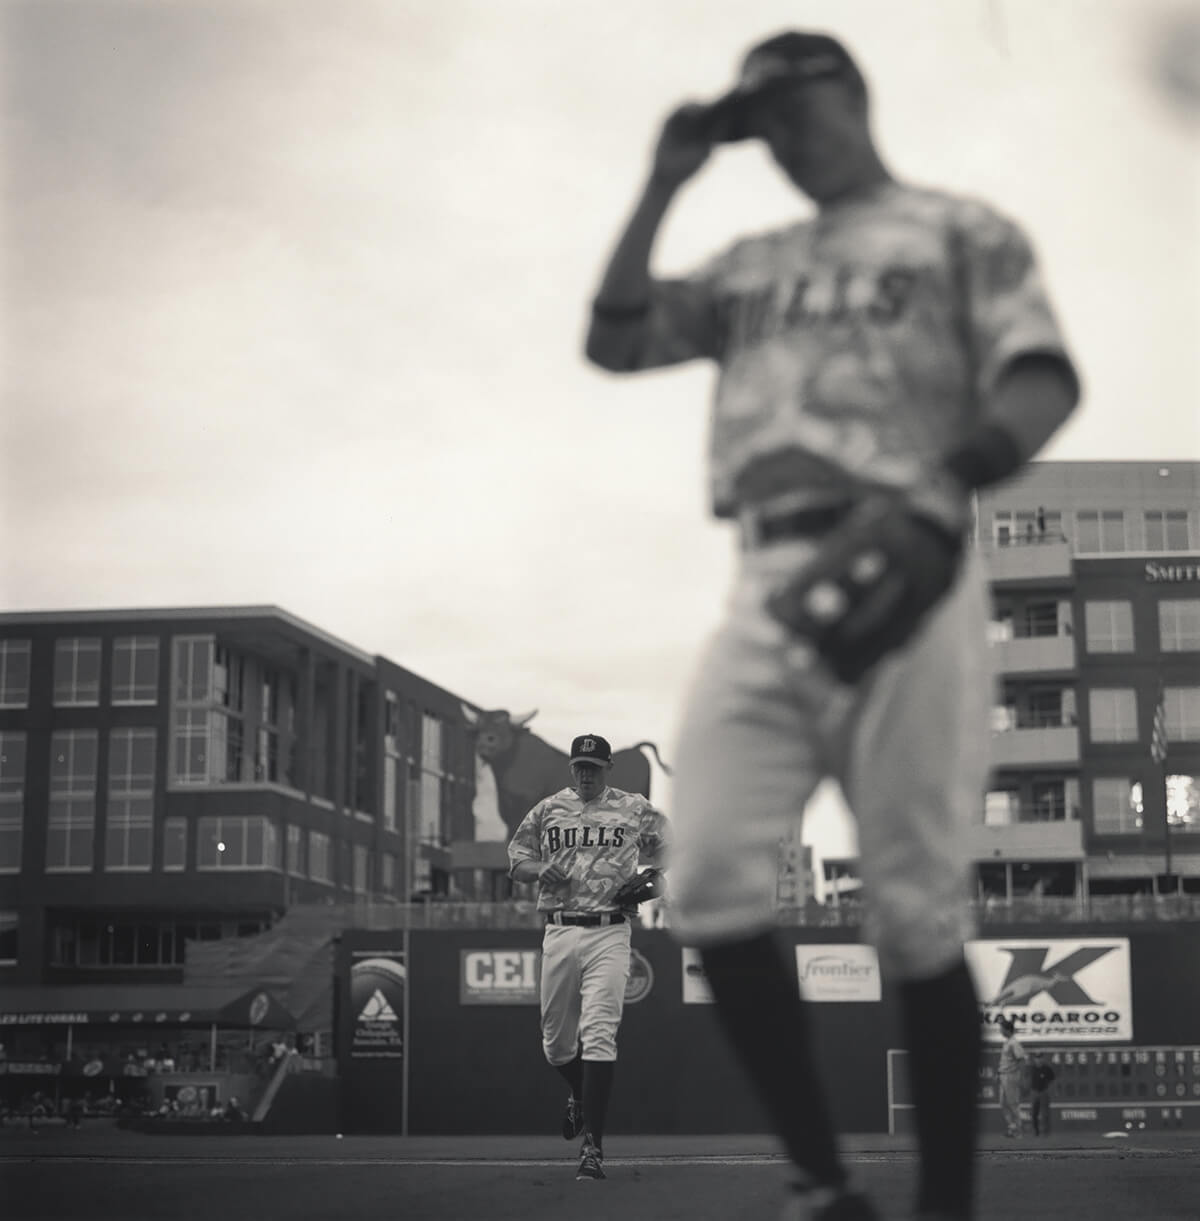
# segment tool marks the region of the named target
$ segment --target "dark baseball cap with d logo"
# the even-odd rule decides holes
[[[711,139],[716,142],[736,142],[756,136],[754,116],[762,106],[770,104],[773,95],[796,85],[819,79],[839,78],[861,82],[862,77],[851,55],[839,41],[825,34],[790,31],[775,36],[751,48],[744,58],[737,85],[709,107],[705,117]]]
[[[569,763],[573,765],[579,763],[591,764],[603,767],[612,763],[612,749],[607,740],[595,734],[584,734],[573,739],[571,747]]]

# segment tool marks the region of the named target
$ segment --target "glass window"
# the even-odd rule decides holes
[[[84,871],[92,869],[95,810],[95,797],[98,736],[96,730],[70,730],[54,732],[51,742],[50,796],[47,833],[46,867],[48,871]]]
[[[1059,635],[1059,610],[1057,600],[1027,603],[1024,613],[1024,637],[1053,637]]]
[[[1085,604],[1085,629],[1088,652],[1109,653],[1133,652],[1134,646],[1132,607],[1128,601],[1090,601]]]
[[[25,732],[1,731],[0,736],[0,873],[19,873],[21,868],[23,817],[27,742]]]
[[[440,774],[442,770],[442,726],[440,720],[426,712],[422,719],[422,748],[421,763],[424,770]]]
[[[395,756],[387,755],[384,760],[383,824],[385,829],[389,831],[397,831],[397,797],[398,761]]]
[[[1166,777],[1166,800],[1168,821],[1171,826],[1186,830],[1200,830],[1200,776],[1188,774],[1171,774]]]
[[[1031,787],[1031,795],[1032,807],[1028,821],[1044,822],[1051,821],[1064,821],[1068,816],[1066,786],[1062,780],[1034,781]]]
[[[182,817],[174,816],[165,819],[163,825],[163,871],[184,871],[187,865],[187,819]]]
[[[366,894],[368,889],[370,856],[368,848],[364,845],[355,843],[353,853],[353,891],[357,894]]]
[[[396,866],[396,855],[384,851],[381,855],[381,891],[386,895],[393,895],[395,890]]]
[[[313,881],[332,883],[332,877],[330,855],[330,837],[326,834],[311,830],[308,835],[308,877]]]
[[[18,913],[14,911],[0,911],[0,964],[7,965],[15,965],[18,958]]]
[[[1096,778],[1093,782],[1093,826],[1096,834],[1134,834],[1141,832],[1143,820],[1143,792],[1141,783],[1125,778]]]
[[[29,694],[31,642],[27,640],[8,639],[0,641],[0,708],[24,708],[28,706]]]
[[[1017,821],[1019,817],[1019,795],[1017,790],[988,790],[985,800],[984,824],[988,826],[1007,826]]]
[[[1191,549],[1188,516],[1186,510],[1176,511],[1148,511],[1144,513],[1145,531],[1145,549],[1149,551],[1187,551]]]
[[[441,780],[439,776],[427,771],[421,771],[420,804],[418,823],[418,839],[422,842],[437,844],[441,843]]]
[[[152,636],[131,636],[115,638],[113,649],[112,704],[154,704],[157,700],[158,674],[158,639]]]
[[[1200,650],[1200,599],[1163,599],[1158,603],[1159,615],[1160,647],[1163,652],[1190,651]]]
[[[1123,742],[1136,741],[1138,737],[1136,694],[1133,689],[1111,689],[1095,688],[1089,692],[1089,711],[1091,740],[1095,742]]]
[[[206,706],[212,702],[213,679],[212,674],[215,643],[212,637],[178,637],[173,639],[174,672],[173,681],[174,703],[179,704],[198,704]]]
[[[69,638],[56,641],[54,669],[54,702],[56,706],[90,706],[99,704],[101,641],[97,638]]]
[[[1123,510],[1081,510],[1076,512],[1076,549],[1080,554],[1093,553],[1124,552],[1127,548],[1126,542],[1124,514]]]
[[[211,816],[198,819],[197,870],[225,870],[236,869],[255,870],[279,868],[279,847],[276,829],[273,821],[261,816]]]
[[[152,865],[153,799],[148,797],[109,797],[106,815],[106,846],[105,869],[109,871],[149,871]]]
[[[176,711],[173,744],[172,775],[175,783],[180,785],[207,784],[209,777],[209,713],[201,710],[181,709]]]
[[[1200,687],[1165,687],[1163,693],[1167,737],[1169,741],[1180,741],[1200,739]]]
[[[305,872],[303,856],[303,829],[293,824],[288,824],[286,842],[286,871],[290,876],[305,877]]]

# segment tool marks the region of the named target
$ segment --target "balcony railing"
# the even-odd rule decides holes
[[[993,647],[993,657],[996,668],[1003,674],[1070,672],[1076,669],[1075,641],[1073,635],[1061,635],[1020,637],[997,642]]]
[[[1015,539],[1002,546],[989,543],[981,544],[980,549],[988,576],[993,583],[1027,584],[1031,585],[1048,584],[1059,586],[1072,583],[1074,578],[1071,545],[1060,535],[1042,535],[1027,539]]]
[[[1079,861],[1085,858],[1082,823],[1077,820],[1056,820],[1052,821],[1025,821],[996,826],[992,825],[977,825],[972,828],[971,847],[975,861],[1040,860],[1045,861],[1056,860]]]
[[[1021,727],[993,733],[991,739],[991,763],[994,768],[1078,765],[1080,757],[1079,732],[1077,726],[1048,723],[1031,727]]]

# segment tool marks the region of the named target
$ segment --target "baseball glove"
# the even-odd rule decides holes
[[[636,906],[641,903],[662,895],[665,890],[665,880],[660,869],[650,868],[635,875],[622,884],[612,896],[612,902],[623,908]]]
[[[863,500],[822,540],[816,558],[767,598],[767,609],[796,636],[809,640],[841,681],[854,684],[884,656],[908,643],[929,611],[944,597],[956,578],[964,546],[968,517],[967,497],[957,489],[938,488],[916,494],[897,491],[875,492]]]

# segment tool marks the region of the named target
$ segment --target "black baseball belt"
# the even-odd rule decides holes
[[[626,917],[622,912],[602,913],[582,913],[558,911],[545,913],[546,924],[568,925],[590,927],[597,927],[625,923]]]
[[[824,505],[773,510],[769,506],[744,511],[739,517],[742,546],[748,551],[776,542],[821,536],[840,523],[849,513],[853,505],[851,500]]]

